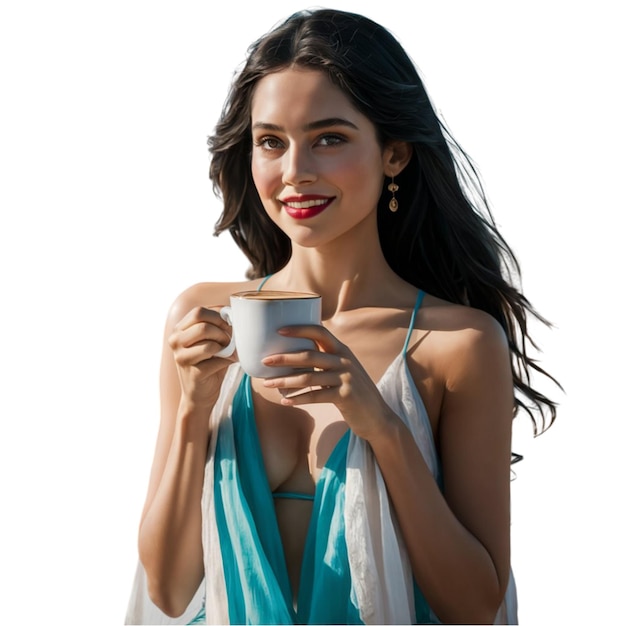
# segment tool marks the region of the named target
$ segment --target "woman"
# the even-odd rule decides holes
[[[517,263],[493,224],[473,168],[436,116],[413,64],[397,41],[382,27],[361,16],[330,10],[297,13],[252,46],[246,65],[236,78],[210,146],[212,179],[225,204],[216,232],[229,231],[252,264],[248,282],[195,284],[176,300],[167,320],[161,372],[162,418],[139,539],[141,565],[128,621],[157,621],[151,606],[179,620],[242,623],[515,623],[515,582],[509,572],[511,421],[517,407],[535,408],[552,423],[556,406],[530,386],[530,371],[541,371],[526,354],[526,317],[536,314],[511,282]],[[323,326],[290,327],[283,332],[313,339],[317,350],[271,356],[265,364],[306,367],[307,373],[264,380],[243,376],[237,363],[214,356],[230,341],[229,328],[218,313],[233,292],[252,289],[319,292],[323,299]],[[140,595],[145,583],[151,600]]]

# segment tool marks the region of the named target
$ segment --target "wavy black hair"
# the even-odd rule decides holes
[[[527,321],[529,314],[547,324],[516,286],[521,273],[515,255],[497,230],[475,167],[436,114],[415,66],[396,38],[386,29],[362,15],[329,9],[297,12],[250,46],[245,64],[235,78],[217,126],[208,142],[211,155],[210,176],[216,193],[223,198],[224,209],[215,229],[215,235],[227,230],[251,262],[248,278],[260,277],[280,270],[291,257],[291,240],[267,217],[253,182],[251,172],[251,106],[255,85],[266,75],[293,66],[323,71],[375,126],[381,145],[394,139],[411,143],[413,150],[409,163],[395,179],[400,189],[395,193],[402,211],[391,213],[388,208],[389,199],[383,192],[378,204],[378,230],[384,257],[395,272],[409,283],[445,300],[478,308],[492,315],[506,331],[511,353],[517,408],[527,410],[537,435],[551,425],[556,415],[556,403],[531,386],[532,371],[551,377],[527,353],[528,342],[536,348],[528,333]]]

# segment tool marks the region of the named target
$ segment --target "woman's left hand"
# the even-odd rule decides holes
[[[315,403],[332,403],[338,408],[353,433],[367,440],[371,439],[386,426],[393,413],[382,397],[377,387],[349,348],[338,340],[323,326],[314,325],[288,326],[279,331],[282,335],[312,339],[319,349],[292,353],[277,354],[264,358],[263,364],[270,366],[305,368],[310,371],[298,372],[290,375],[264,380],[264,385],[269,388],[275,388],[283,392],[288,390],[295,392],[283,396],[280,403],[287,406],[294,406]]]

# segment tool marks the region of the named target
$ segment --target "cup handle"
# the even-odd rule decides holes
[[[236,348],[234,334],[231,337],[230,343],[225,347],[212,356],[221,358],[224,357],[230,357],[234,353]],[[231,308],[230,306],[224,306],[219,312],[221,318],[225,321],[232,327]]]

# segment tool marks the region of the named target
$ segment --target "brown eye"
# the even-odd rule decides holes
[[[317,144],[326,147],[330,147],[334,146],[339,145],[346,142],[346,138],[340,135],[336,134],[326,134],[317,139]]]
[[[283,143],[275,137],[267,136],[261,138],[255,142],[255,146],[257,146],[265,150],[271,151],[279,149],[283,147]]]

